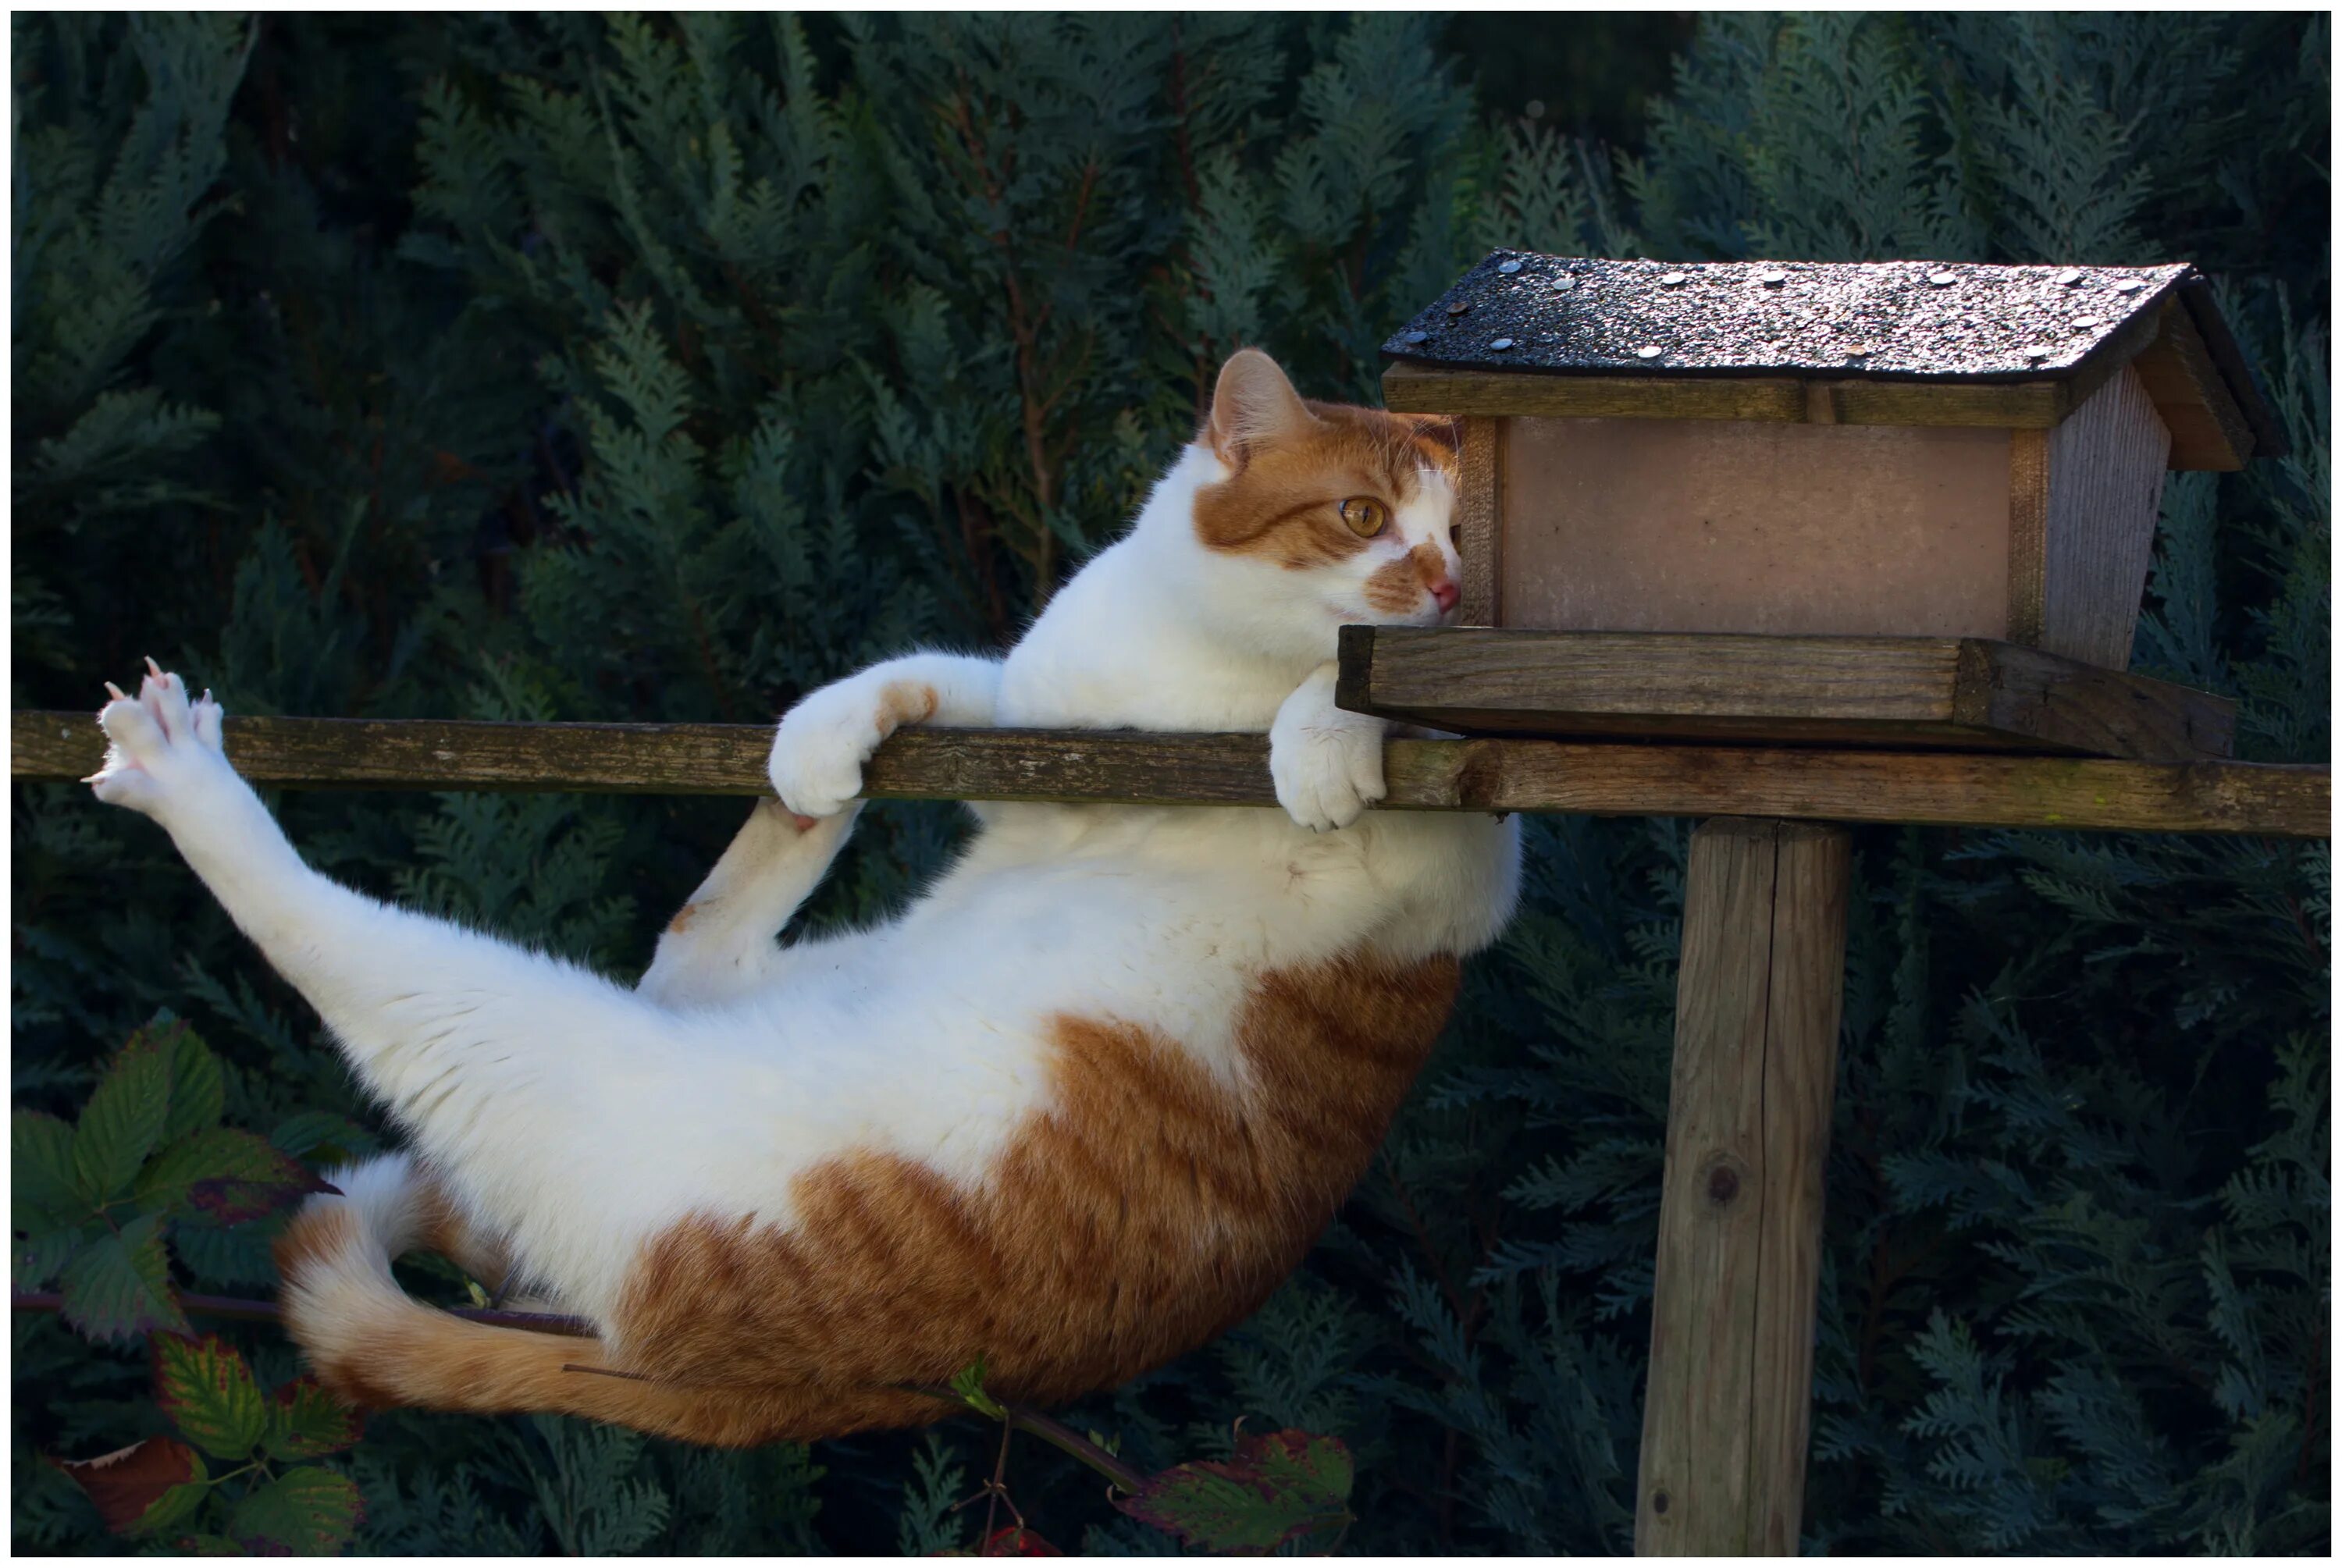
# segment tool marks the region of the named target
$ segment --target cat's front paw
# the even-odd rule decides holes
[[[1319,832],[1345,827],[1356,821],[1368,805],[1384,799],[1383,744],[1387,725],[1379,719],[1328,709],[1306,714],[1290,704],[1279,714],[1271,731],[1270,769],[1278,801],[1297,824]]]
[[[933,685],[901,677],[871,682],[856,676],[813,693],[783,717],[768,761],[768,775],[777,794],[792,814],[813,818],[834,816],[861,794],[863,766],[883,740],[903,724],[920,722],[934,715],[938,699]]]
[[[85,780],[100,800],[161,819],[236,777],[225,756],[222,740],[222,710],[207,693],[192,702],[179,675],[163,671],[151,660],[139,695],[133,699],[107,682],[112,699],[96,716],[110,744],[100,769]]]

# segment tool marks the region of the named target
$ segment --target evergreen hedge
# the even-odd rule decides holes
[[[2291,457],[2169,486],[2137,667],[2237,696],[2247,757],[2323,761],[2328,753],[2328,24],[2323,15],[1716,15],[1704,18],[1638,147],[1615,152],[1482,115],[1461,66],[1419,17],[1096,15],[856,18],[18,15],[14,37],[14,704],[85,707],[151,652],[245,713],[766,722],[808,688],[914,640],[996,647],[1123,521],[1196,420],[1221,355],[1258,342],[1318,395],[1372,397],[1381,335],[1495,243],[1605,255],[2197,262],[2209,269],[2293,440]],[[1808,1547],[1885,1553],[2325,1552],[2328,1545],[2328,857],[2324,844],[1912,830],[1860,832],[1822,1292]],[[1526,905],[1507,944],[1473,966],[1457,1019],[1369,1178],[1296,1278],[1226,1340],[1066,1415],[1146,1468],[1229,1452],[1233,1422],[1338,1434],[1360,1465],[1347,1550],[1594,1553],[1629,1545],[1686,823],[1549,818],[1533,825]],[[325,1463],[364,1494],[358,1549],[387,1553],[921,1551],[969,1544],[996,1434],[980,1424],[736,1455],[567,1422],[397,1414]],[[295,1156],[371,1148],[380,1129],[300,1002],[255,959],[153,828],[65,786],[15,790],[14,1085],[19,1162],[82,1111],[103,1065],[160,1012],[188,1022],[220,1064],[216,1114]],[[737,802],[596,797],[292,794],[276,802],[296,843],[333,875],[627,973],[736,824]],[[12,1535],[20,1551],[108,1551],[93,1508],[41,1455],[91,1456],[163,1429],[138,1346],[15,1314]],[[851,920],[903,899],[961,831],[950,808],[877,807],[813,918]],[[1020,1442],[1009,1487],[1036,1529],[1100,1553],[1166,1551],[1055,1451]],[[177,1207],[138,1234],[185,1290],[263,1293],[267,1231]],[[43,1289],[99,1233],[42,1211],[19,1174],[15,1285]],[[227,1329],[263,1382],[295,1371],[274,1331]]]

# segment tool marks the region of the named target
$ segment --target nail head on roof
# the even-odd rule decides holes
[[[1930,275],[1927,280],[1931,286],[1942,287],[1951,285],[1958,281],[1957,275],[1947,272],[1937,272]]]
[[[2143,285],[2138,279],[2126,279],[2117,283],[2114,286],[2117,293],[2129,294],[2138,291]]]
[[[2059,285],[2069,287],[2077,285],[2081,281],[2082,274],[2078,269],[2068,269],[2059,275],[2057,281]]]
[[[1651,359],[1659,356],[1662,352],[1661,348],[1656,345],[1643,345],[1635,351],[1637,358]]]
[[[1503,351],[1511,349],[1515,345],[1515,340],[1508,336],[1501,336],[1491,341],[1488,346],[1492,351]]]
[[[1785,284],[1787,277],[1786,273],[1778,270],[1770,270],[1760,275],[1760,283],[1768,287],[1777,287]]]
[[[2072,325],[2077,330],[2082,330],[2094,328],[2099,325],[2098,318],[2086,316],[2081,318],[2077,318]]]
[[[1499,264],[1496,270],[1501,273],[1510,275],[1520,271],[1523,265],[1518,258],[1508,258]]]
[[[1405,341],[1410,344],[1419,344],[1426,341],[1429,335],[1427,332],[1420,330],[1411,331],[1405,335]]]
[[[1576,281],[1573,276],[1562,275],[1549,280],[1548,286],[1554,292],[1567,292],[1576,287]]]
[[[1469,301],[1458,300],[1449,304],[1446,310],[1449,315],[1459,315],[1466,313],[1471,308]]]
[[[1666,273],[1660,280],[1662,285],[1671,287],[1679,285],[1686,281],[1686,275],[1680,271]]]

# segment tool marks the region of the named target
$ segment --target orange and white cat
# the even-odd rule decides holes
[[[880,664],[808,696],[780,722],[769,764],[775,788],[668,929],[637,988],[349,891],[308,868],[221,751],[220,709],[159,670],[99,714],[111,744],[95,794],[156,818],[236,923],[325,1018],[357,1077],[405,1132],[412,1151],[332,1174],[343,1195],[312,1198],[278,1245],[285,1320],[323,1380],[355,1403],[482,1412],[562,1411],[711,1443],[750,1443],[934,1421],[951,1407],[922,1393],[982,1356],[997,1395],[1046,1405],[1129,1379],[1242,1320],[1296,1263],[1364,1170],[1451,1008],[1460,959],[1496,938],[1516,898],[1518,824],[1476,814],[1377,813],[1386,724],[1334,706],[1336,634],[1342,624],[1436,624],[1455,606],[1454,431],[1446,423],[1303,401],[1267,355],[1244,350],[1223,367],[1208,424],[1155,488],[1130,532],[1067,583],[1005,660],[921,653]],[[901,724],[1268,732],[1279,810],[989,804],[959,862],[891,924],[783,948],[775,938],[842,846],[871,751]],[[414,1302],[394,1283],[389,1260],[419,1247],[592,1322],[591,1340],[479,1325]]]

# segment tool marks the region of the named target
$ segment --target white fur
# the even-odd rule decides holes
[[[1396,619],[1366,606],[1361,588],[1375,568],[1428,540],[1446,551],[1452,495],[1436,474],[1370,547],[1336,566],[1302,572],[1204,549],[1191,525],[1194,492],[1227,471],[1199,444],[1160,482],[1130,533],[1068,582],[1005,662],[924,654],[876,666],[807,697],[778,727],[771,772],[787,812],[760,807],[634,992],[566,963],[358,895],[308,869],[219,749],[217,709],[161,674],[100,714],[113,744],[97,794],[155,816],[237,923],[323,1014],[365,1087],[389,1107],[474,1219],[509,1240],[518,1273],[575,1312],[606,1320],[643,1241],[689,1213],[790,1222],[792,1179],[819,1161],[856,1148],[901,1153],[976,1185],[1047,1091],[1046,1025],[1054,1014],[1105,1015],[1156,1027],[1242,1093],[1234,1020],[1255,974],[1370,946],[1400,960],[1484,947],[1511,914],[1519,869],[1516,824],[1480,815],[1363,812],[1381,793],[1381,724],[1332,706],[1332,662],[1340,624]],[[863,762],[884,735],[889,697],[904,681],[935,690],[938,724],[1268,731],[1280,810],[982,804],[982,831],[962,859],[898,919],[874,929],[781,949],[772,939],[844,843]],[[1408,623],[1439,619],[1428,592]],[[395,1232],[389,1199],[363,1202]]]

